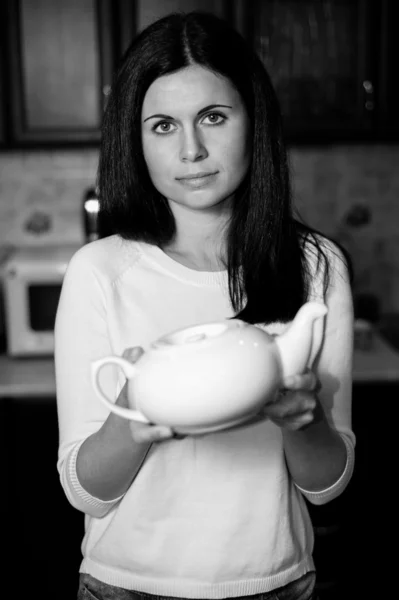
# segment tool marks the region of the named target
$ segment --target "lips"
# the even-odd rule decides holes
[[[190,174],[185,176],[181,178],[176,179],[179,185],[189,190],[200,190],[208,188],[214,185],[218,172],[197,172],[199,173]]]
[[[195,179],[200,179],[211,176],[216,174],[218,172],[200,172],[192,174],[191,174],[181,177],[176,178],[179,180],[188,181]]]

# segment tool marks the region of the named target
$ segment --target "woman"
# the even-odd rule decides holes
[[[79,599],[168,597],[209,599],[250,596],[296,600],[312,598],[315,583],[312,528],[304,498],[320,505],[342,493],[353,472],[355,438],[351,429],[352,300],[346,263],[337,246],[299,223],[292,215],[288,171],[278,104],[265,68],[242,38],[216,17],[204,14],[171,15],[151,25],[132,42],[116,76],[104,118],[98,180],[103,210],[116,234],[84,246],[72,257],[64,282],[56,323],[56,374],[60,439],[58,469],[65,492],[72,505],[86,515]],[[256,424],[198,437],[177,438],[170,428],[129,422],[109,413],[97,399],[90,381],[90,362],[112,353],[127,356],[134,362],[154,339],[179,327],[237,316],[277,334],[284,330],[302,304],[313,297],[328,305],[323,346],[311,372],[285,380],[283,393]],[[104,373],[102,388],[121,405],[127,405],[122,376],[111,369]]]

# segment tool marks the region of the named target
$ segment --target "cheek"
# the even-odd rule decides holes
[[[229,176],[236,180],[242,180],[248,169],[250,163],[252,151],[252,147],[248,136],[239,135],[236,139],[231,141],[224,149],[224,161],[226,165]]]
[[[240,165],[248,165],[252,152],[252,144],[250,132],[250,124],[248,118],[236,124],[236,125],[230,134],[229,139],[225,145],[226,156],[232,168],[240,168]]]
[[[171,171],[170,166],[171,156],[171,152],[166,152],[162,144],[154,145],[155,144],[147,145],[143,142],[143,149],[144,157],[150,176],[154,183],[157,181],[163,181]]]

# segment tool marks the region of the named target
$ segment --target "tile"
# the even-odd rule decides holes
[[[389,145],[335,145],[328,147],[290,147],[289,156],[292,179],[294,205],[309,224],[341,242],[352,255],[356,275],[355,293],[370,292],[380,297],[383,309],[388,312],[399,310],[399,146]],[[10,245],[51,245],[59,243],[83,243],[81,204],[84,191],[95,182],[98,157],[97,150],[83,149],[66,151],[25,151],[0,154],[0,247]],[[348,226],[347,215],[356,206],[366,207],[370,212],[370,222],[360,227]]]

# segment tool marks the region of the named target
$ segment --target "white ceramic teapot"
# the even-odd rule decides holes
[[[274,400],[284,377],[302,372],[311,365],[320,348],[323,336],[323,323],[319,319],[327,313],[327,306],[318,302],[307,302],[299,310],[289,327],[283,334],[276,336],[270,335],[258,327],[237,319],[202,324],[174,331],[156,340],[135,364],[117,356],[108,356],[92,363],[92,381],[97,394],[110,410],[120,416],[131,420],[169,426],[181,434],[198,434],[224,429],[249,420],[267,403]],[[104,395],[99,380],[101,367],[111,364],[121,367],[128,381],[128,400],[130,408],[118,407]]]

